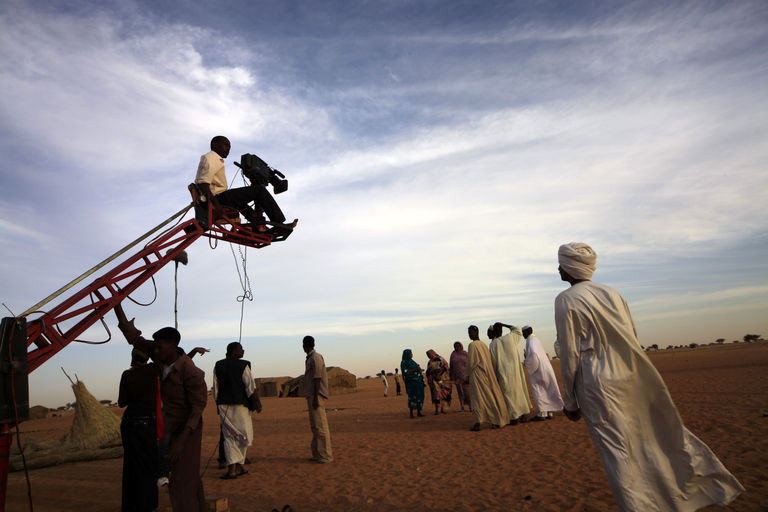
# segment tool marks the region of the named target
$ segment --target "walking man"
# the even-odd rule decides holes
[[[562,279],[570,284],[570,288],[560,293],[555,300],[555,321],[560,344],[565,413],[570,420],[577,421],[583,416],[607,475],[612,492],[621,511],[693,511],[711,504],[727,505],[745,490],[735,477],[726,469],[709,448],[685,427],[662,378],[640,346],[635,325],[626,301],[618,292],[608,286],[590,281],[595,269],[597,255],[588,244],[573,243],[560,246],[558,251],[559,271]]]
[[[494,338],[490,345],[490,352],[493,365],[506,405],[511,425],[526,421],[526,415],[531,411],[531,406],[518,344],[523,336],[519,327],[496,322],[492,328]],[[502,327],[507,327],[511,331],[502,337]]]
[[[531,421],[541,421],[545,419],[552,419],[552,412],[561,411],[564,406],[553,369],[548,356],[544,350],[541,343],[533,333],[533,329],[529,326],[523,326],[522,333],[526,341],[524,364],[528,372],[531,389],[537,409],[537,414]]]
[[[388,382],[385,370],[381,370],[380,377],[382,381],[384,397],[387,397],[388,393]]]
[[[475,422],[474,426],[469,430],[478,432],[483,423],[489,423],[492,429],[507,425],[509,418],[506,405],[494,371],[488,346],[479,339],[479,332],[477,326],[471,325],[468,329],[468,334],[471,340],[468,349],[468,366],[469,380],[472,399],[472,410]]]
[[[401,385],[399,372],[398,368],[394,368],[394,380],[396,387],[396,394],[397,396],[401,396]]]
[[[320,463],[329,463],[333,461],[330,433],[326,415],[325,404],[329,396],[327,373],[323,357],[315,351],[315,339],[311,336],[305,336],[303,340],[303,349],[307,355],[305,365],[304,386],[304,393],[307,400],[310,425],[313,436],[311,444],[312,454],[311,460]]]

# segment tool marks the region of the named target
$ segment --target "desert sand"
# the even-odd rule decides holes
[[[269,511],[289,503],[295,511],[389,511],[430,510],[455,511],[608,511],[616,509],[601,465],[583,422],[571,423],[561,413],[553,420],[473,433],[471,412],[460,413],[456,401],[447,415],[433,416],[427,403],[424,418],[409,419],[405,396],[394,396],[394,383],[390,381],[390,397],[383,397],[379,379],[358,380],[359,392],[330,397],[328,414],[336,462],[324,466],[308,462],[310,437],[305,400],[293,398],[265,398],[263,413],[254,416],[255,443],[249,450],[250,474],[234,480],[219,480],[215,451],[219,433],[214,404],[210,402],[205,412],[202,466],[209,462],[203,478],[207,495],[227,496],[232,511]],[[704,510],[768,511],[768,363],[768,342],[658,351],[649,355],[667,384],[688,429],[705,441],[748,490],[727,508],[711,507]],[[74,463],[29,471],[35,511],[120,511],[121,459]],[[23,422],[22,433],[39,437],[58,437],[67,432],[71,416]],[[28,510],[24,472],[9,474],[7,509],[14,512]],[[161,510],[169,510],[167,491],[161,491]],[[382,361],[381,366],[394,367],[400,361]],[[447,356],[451,348],[437,350]]]

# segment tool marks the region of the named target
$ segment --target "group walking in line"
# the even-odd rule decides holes
[[[412,418],[415,410],[418,416],[423,405],[425,386],[429,388],[435,415],[446,414],[446,407],[450,407],[455,388],[459,409],[473,411],[475,421],[471,430],[478,431],[484,424],[494,428],[526,422],[532,409],[524,368],[528,369],[532,392],[537,406],[537,414],[530,419],[537,422],[552,417],[552,412],[562,411],[562,402],[560,393],[549,358],[538,339],[532,336],[532,329],[526,325],[525,331],[515,326],[498,322],[488,328],[490,347],[479,339],[479,329],[475,326],[469,326],[468,333],[470,340],[469,351],[465,351],[461,342],[456,341],[449,363],[432,348],[425,353],[428,360],[425,371],[414,361],[411,349],[404,350],[401,366],[409,398],[408,405]],[[520,345],[525,332],[526,347],[522,357],[520,353]],[[504,328],[510,331],[502,336]]]

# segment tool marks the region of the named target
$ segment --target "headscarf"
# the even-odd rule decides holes
[[[443,357],[436,353],[434,349],[431,349],[426,352],[426,354],[430,361],[431,361],[437,358],[438,359],[447,367],[448,367],[448,363],[447,362]]]
[[[590,279],[595,271],[595,264],[598,256],[588,244],[577,242],[561,245],[558,250],[558,260],[562,269],[575,279],[586,280]]]
[[[403,376],[404,381],[412,381],[419,380],[423,381],[423,376],[422,378],[421,372],[409,372],[406,370],[419,367],[418,363],[415,362],[412,357],[412,349],[405,349],[403,352],[401,364],[401,372]]]

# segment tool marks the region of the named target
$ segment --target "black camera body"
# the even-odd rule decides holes
[[[279,194],[288,190],[288,181],[280,171],[272,168],[258,156],[253,154],[243,154],[239,163],[235,161],[235,165],[242,169],[243,174],[252,182],[266,187],[270,183],[273,187],[274,194]]]

